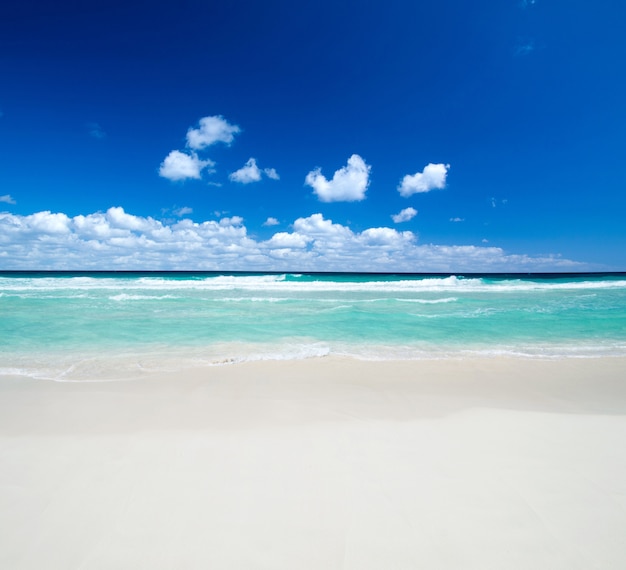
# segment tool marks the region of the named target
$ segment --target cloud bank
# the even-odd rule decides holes
[[[236,216],[201,222],[185,219],[167,222],[148,217],[134,216],[120,207],[112,207],[108,211],[70,217],[65,214],[46,211],[24,216],[0,212],[0,268],[5,269],[200,270],[319,271],[376,271],[409,272],[572,271],[589,269],[584,265],[553,255],[537,257],[508,254],[499,248],[468,245],[419,245],[415,234],[386,227],[369,228],[359,232],[326,218],[320,213],[295,219],[289,232],[278,232],[265,242],[249,236],[243,218]]]
[[[348,160],[347,165],[335,172],[332,180],[328,181],[321,172],[321,168],[317,168],[306,175],[305,183],[313,188],[314,192],[322,202],[348,201],[360,201],[364,199],[366,191],[369,185],[369,176],[371,168],[359,155],[353,154]]]
[[[451,165],[429,163],[422,171],[412,175],[405,175],[398,187],[399,193],[404,197],[408,197],[416,193],[423,193],[428,192],[434,189],[441,189],[445,188],[447,172]]]

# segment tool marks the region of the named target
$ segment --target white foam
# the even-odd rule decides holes
[[[487,358],[570,359],[626,356],[626,342],[617,342],[568,344],[486,345],[436,345],[424,342],[404,344],[321,342],[309,338],[291,342],[259,343],[223,343],[206,346],[188,347],[154,346],[138,351],[112,351],[39,354],[36,362],[25,354],[0,368],[0,376],[21,376],[41,380],[50,380],[58,382],[94,382],[126,380],[140,378],[152,373],[177,372],[192,368],[222,366],[247,362],[301,360],[331,356],[347,357],[365,361],[428,360]]]
[[[399,298],[395,298],[394,301],[399,302],[411,303],[424,304],[436,304],[451,303],[459,301],[457,297],[445,297],[447,298],[433,299],[417,299]]]
[[[312,344],[294,344],[267,351],[260,351],[228,359],[227,364],[244,362],[267,361],[300,360],[329,356],[332,353],[330,347],[323,343],[314,343]],[[222,362],[210,364],[224,364]]]
[[[116,295],[107,297],[111,300],[116,301],[124,301],[147,300],[151,300],[174,299],[178,297],[171,295],[145,295],[129,294],[124,293]]]
[[[224,275],[199,278],[187,278],[170,279],[158,277],[116,278],[75,277],[69,278],[0,278],[0,288],[4,292],[23,292],[66,291],[113,290],[118,294],[139,291],[148,292],[185,290],[209,291],[280,292],[346,292],[415,293],[510,292],[545,290],[546,291],[610,289],[626,289],[626,280],[553,281],[515,279],[490,282],[480,278],[459,278],[455,276],[436,278],[425,278],[390,280],[371,278],[366,281],[336,281],[325,279],[310,281],[286,280],[286,275],[272,275],[236,276]]]

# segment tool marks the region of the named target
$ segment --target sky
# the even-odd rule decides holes
[[[626,40],[623,32],[626,4],[621,0],[438,0],[300,0],[180,0],[171,3],[158,0],[23,0],[0,5],[0,269],[130,269],[441,272],[626,271]]]

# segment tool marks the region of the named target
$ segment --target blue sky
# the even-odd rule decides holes
[[[0,268],[450,271],[541,271],[626,270],[626,141],[625,4],[620,1],[490,0],[294,2],[290,1],[60,1],[25,0],[0,7]]]

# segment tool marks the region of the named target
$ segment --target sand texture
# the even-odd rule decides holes
[[[626,560],[626,360],[618,358],[558,360],[491,359],[400,362],[369,362],[332,358],[298,361],[249,363],[149,376],[133,381],[59,383],[15,377],[0,378],[0,568],[19,569],[333,569],[624,569]]]

